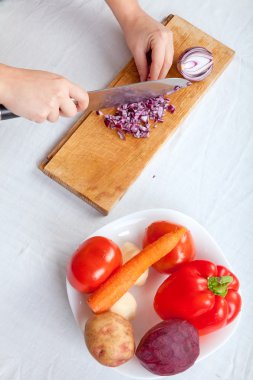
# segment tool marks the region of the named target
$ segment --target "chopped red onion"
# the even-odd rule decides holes
[[[179,58],[177,65],[178,71],[182,74],[185,79],[192,81],[200,81],[206,78],[211,72],[213,68],[213,57],[212,53],[203,47],[193,47],[184,51]]]
[[[121,130],[117,130],[117,133],[122,140],[125,140],[126,139],[124,134]]]
[[[96,111],[98,115],[104,115],[104,119],[104,123],[107,127],[117,131],[117,133],[122,140],[125,140],[125,134],[130,134],[136,138],[145,138],[149,137],[151,128],[150,121],[154,123],[154,128],[158,127],[157,123],[162,123],[165,112],[167,111],[173,114],[175,110],[174,106],[170,104],[170,101],[167,97],[159,96],[158,97],[150,98],[144,101],[134,103],[124,104],[118,107],[113,115],[109,114],[105,115],[100,111]]]
[[[168,105],[167,109],[172,115],[175,111],[175,107],[174,106],[170,104],[171,105]]]

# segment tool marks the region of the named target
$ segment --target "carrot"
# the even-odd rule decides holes
[[[101,313],[110,309],[113,304],[119,300],[145,271],[156,262],[166,255],[175,247],[186,231],[185,227],[181,227],[175,232],[171,232],[164,235],[153,243],[148,245],[138,254],[119,268],[93,293],[89,297],[87,301],[88,305],[94,313]]]

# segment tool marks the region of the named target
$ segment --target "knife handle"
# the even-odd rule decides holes
[[[7,109],[2,105],[0,103],[0,121],[2,120],[6,120],[18,117],[19,116],[13,113]]]

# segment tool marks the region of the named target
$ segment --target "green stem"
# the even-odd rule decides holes
[[[226,276],[214,277],[214,276],[208,278],[208,288],[215,294],[224,297],[227,295],[228,289],[229,284],[233,281],[233,277],[231,276]]]

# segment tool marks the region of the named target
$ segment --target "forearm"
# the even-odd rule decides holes
[[[8,86],[6,85],[7,79],[11,74],[12,67],[11,69],[11,67],[0,63],[0,104],[4,104],[6,100],[8,90]]]
[[[131,21],[137,17],[142,11],[141,7],[139,5],[137,0],[106,0],[107,3],[111,9],[114,15],[118,21],[122,29],[124,30],[125,25],[130,21]]]

